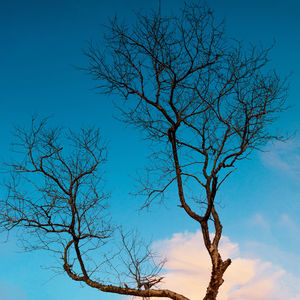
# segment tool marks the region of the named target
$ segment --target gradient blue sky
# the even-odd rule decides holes
[[[0,36],[1,40],[0,57],[0,157],[2,161],[10,158],[9,144],[12,139],[13,124],[28,124],[32,114],[37,113],[43,116],[53,115],[53,123],[74,128],[89,125],[99,126],[109,143],[109,161],[107,165],[109,188],[113,190],[112,203],[112,213],[126,226],[139,228],[140,232],[154,240],[170,238],[173,233],[186,231],[194,232],[199,228],[177,208],[167,207],[157,211],[155,205],[150,213],[142,212],[136,215],[137,201],[127,193],[134,190],[134,173],[145,164],[148,151],[147,144],[141,140],[142,136],[133,129],[127,128],[113,118],[113,106],[108,98],[98,95],[94,89],[95,83],[85,74],[73,66],[85,66],[87,62],[82,52],[89,40],[97,40],[104,29],[100,26],[116,13],[130,21],[133,9],[157,9],[158,1],[84,0],[13,0],[0,2]],[[297,132],[295,138],[285,145],[277,144],[269,146],[269,152],[252,154],[251,160],[242,162],[239,168],[224,187],[219,196],[222,206],[221,216],[224,224],[224,234],[240,246],[242,254],[272,262],[300,279],[300,137]],[[271,65],[284,75],[292,73],[288,102],[291,107],[273,126],[287,132],[300,130],[300,104],[299,100],[300,62],[300,2],[296,0],[277,1],[267,0],[212,0],[207,2],[219,18],[225,17],[227,32],[244,42],[262,43],[268,47],[276,39],[276,44],[271,56]],[[20,253],[12,233],[9,242],[0,246],[0,298],[12,300],[65,299],[121,299],[121,296],[110,296],[80,286],[63,275],[53,278],[51,271],[39,268],[51,264],[48,253]],[[182,0],[162,0],[162,13],[182,6]]]

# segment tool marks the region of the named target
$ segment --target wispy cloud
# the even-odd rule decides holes
[[[231,242],[228,237],[223,237],[221,245],[221,250],[223,258],[231,257],[234,261],[225,274],[225,281],[220,290],[218,300],[280,300],[284,299],[289,300],[300,300],[300,279],[294,277],[283,269],[269,262],[263,261],[261,259],[245,258],[240,255],[238,244]],[[203,246],[201,231],[195,233],[180,233],[176,234],[170,239],[159,241],[154,244],[154,248],[168,258],[163,286],[183,294],[193,300],[202,299],[204,295],[210,276],[210,260],[206,251]],[[294,282],[293,286],[289,287],[285,282]]]
[[[264,165],[272,169],[283,173],[295,179],[300,182],[300,138],[295,138],[284,142],[277,141],[272,143],[265,149],[266,151],[261,153],[261,158]]]
[[[263,215],[259,213],[257,213],[251,217],[247,222],[251,227],[257,227],[264,231],[265,232],[270,233],[271,229],[271,227],[269,223]]]
[[[288,230],[288,232],[292,233],[294,235],[299,236],[300,234],[300,229],[298,225],[290,216],[286,214],[282,214],[280,217],[279,221],[279,225],[284,228]]]

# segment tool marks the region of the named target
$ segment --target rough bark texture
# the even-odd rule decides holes
[[[208,205],[204,216],[201,216],[195,213],[187,204],[184,197],[183,186],[181,176],[181,172],[176,142],[176,136],[175,131],[170,130],[169,137],[172,147],[173,158],[176,171],[178,191],[179,198],[182,206],[188,215],[200,223],[202,231],[204,242],[210,256],[212,264],[211,276],[204,300],[212,300],[216,299],[219,289],[224,282],[223,275],[231,263],[231,258],[223,261],[219,252],[218,247],[222,234],[222,226],[214,205],[214,201],[217,190],[217,177],[212,177],[212,185],[211,182],[211,178],[208,177],[206,186],[207,196],[207,201]],[[208,219],[212,214],[215,229],[215,233],[213,241],[211,241],[208,225]]]
[[[230,259],[225,260],[227,261],[222,261],[222,260],[218,252],[216,251],[211,255],[213,260],[213,264],[210,281],[208,286],[207,289],[205,297],[202,299],[207,300],[213,300],[217,299],[217,296],[220,288],[224,281],[223,276],[226,270],[231,263]]]
[[[224,25],[216,22],[211,10],[198,4],[187,3],[178,17],[163,17],[159,14],[138,15],[136,26],[125,25],[114,19],[107,28],[108,32],[98,48],[91,44],[86,54],[89,60],[88,70],[97,82],[98,87],[105,94],[119,93],[124,101],[119,106],[124,121],[139,128],[158,147],[154,154],[155,165],[145,170],[145,177],[141,179],[141,194],[147,198],[143,207],[148,207],[157,198],[163,199],[169,188],[176,182],[179,200],[176,204],[201,227],[204,242],[212,263],[211,277],[204,299],[215,299],[224,280],[223,276],[231,261],[222,259],[218,249],[223,230],[215,199],[221,185],[235,169],[235,165],[253,151],[262,147],[270,140],[281,138],[272,134],[268,127],[283,109],[286,97],[286,82],[281,80],[275,72],[265,72],[269,51],[260,47],[243,48],[243,44],[225,36]],[[26,176],[34,174],[46,179],[44,187],[34,186],[42,195],[43,203],[29,199],[17,189],[15,180],[10,188],[11,196],[3,204],[6,210],[0,210],[0,220],[8,230],[18,227],[35,231],[46,249],[54,243],[50,234],[55,234],[56,244],[64,247],[64,269],[71,278],[104,292],[143,297],[166,297],[171,299],[184,300],[189,299],[175,292],[154,287],[149,277],[155,278],[154,283],[161,281],[156,272],[147,277],[141,272],[139,259],[132,254],[134,247],[125,247],[130,257],[127,283],[117,278],[116,285],[103,284],[105,275],[100,271],[100,280],[95,281],[93,274],[98,268],[89,270],[84,248],[89,241],[93,250],[95,239],[99,248],[111,235],[111,226],[101,227],[102,220],[98,214],[98,206],[102,208],[102,200],[108,196],[97,193],[99,178],[95,172],[104,160],[101,150],[98,146],[98,136],[89,131],[81,133],[76,139],[77,158],[72,155],[64,159],[62,145],[55,145],[56,135],[54,131],[40,137],[40,127],[33,127],[32,135],[20,130],[21,142],[27,152],[26,160],[12,166],[14,174]],[[93,197],[86,193],[86,184],[90,187]],[[95,215],[100,219],[96,224]],[[30,163],[28,168],[24,161]]]

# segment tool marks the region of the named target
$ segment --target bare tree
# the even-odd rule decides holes
[[[9,231],[13,229],[19,229],[25,250],[43,249],[51,251],[59,256],[59,270],[63,270],[72,279],[104,292],[143,297],[166,297],[172,299],[184,300],[188,298],[169,290],[160,289],[156,286],[163,278],[159,274],[163,265],[163,261],[158,260],[147,245],[135,236],[121,232],[120,241],[121,246],[116,247],[114,228],[106,210],[109,194],[104,192],[104,185],[101,169],[106,160],[106,150],[100,138],[99,131],[94,129],[83,129],[77,134],[69,130],[57,128],[49,129],[47,125],[47,120],[40,121],[34,118],[30,128],[15,128],[16,142],[14,146],[16,161],[8,165],[11,175],[11,180],[7,180],[6,185],[8,192],[7,198],[0,201],[0,225],[2,230]]]
[[[231,263],[230,259],[222,259],[219,250],[219,244],[222,234],[222,226],[216,203],[216,195],[222,184],[232,172],[239,161],[246,158],[253,150],[260,149],[271,139],[281,139],[269,126],[283,109],[286,96],[286,83],[274,72],[266,69],[270,49],[252,46],[244,47],[242,43],[225,36],[223,23],[217,23],[211,10],[198,4],[186,4],[178,17],[162,17],[158,14],[146,15],[137,14],[137,23],[132,26],[113,20],[108,27],[104,40],[105,48],[91,43],[86,55],[89,59],[88,72],[99,82],[98,87],[101,92],[108,94],[115,92],[121,94],[124,101],[118,105],[123,115],[123,120],[141,129],[149,139],[157,142],[159,148],[154,155],[154,167],[149,169],[142,183],[142,192],[148,196],[144,206],[149,206],[154,199],[166,195],[172,184],[177,184],[179,203],[187,215],[196,221],[202,229],[205,246],[210,256],[212,265],[211,276],[204,299],[216,299],[219,289],[223,282],[224,273]]]

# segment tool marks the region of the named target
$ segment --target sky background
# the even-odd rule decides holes
[[[51,0],[12,0],[0,2],[0,156],[1,162],[11,159],[10,144],[12,140],[13,125],[28,125],[32,114],[37,113],[43,116],[53,116],[52,123],[76,129],[83,126],[94,125],[101,128],[103,137],[109,141],[109,160],[106,166],[108,186],[113,192],[111,202],[111,212],[127,228],[138,228],[142,236],[151,238],[157,248],[169,257],[167,265],[169,272],[165,282],[171,287],[185,286],[192,300],[202,299],[197,292],[199,282],[207,283],[206,265],[208,258],[203,250],[197,224],[191,221],[179,208],[154,206],[151,211],[135,212],[141,203],[127,193],[134,191],[134,174],[144,166],[149,149],[141,134],[132,128],[128,128],[113,118],[114,110],[110,100],[118,98],[100,96],[94,88],[96,84],[83,72],[75,67],[86,67],[87,61],[82,51],[90,40],[98,41],[103,31],[102,25],[116,14],[130,22],[134,20],[132,9],[157,9],[159,1],[115,0],[107,1],[97,0]],[[284,76],[291,73],[288,103],[291,107],[273,126],[283,132],[295,132],[295,136],[285,144],[275,143],[267,146],[268,153],[253,153],[250,160],[241,162],[238,169],[223,187],[218,197],[222,207],[220,212],[224,227],[223,252],[235,259],[220,295],[220,300],[249,299],[300,299],[300,200],[300,104],[299,100],[300,62],[299,58],[300,48],[300,2],[296,0],[276,1],[268,0],[212,0],[207,2],[218,18],[225,18],[227,33],[245,42],[262,43],[267,46],[276,41],[271,57],[271,66]],[[22,253],[12,232],[8,242],[0,244],[0,299],[5,300],[21,300],[56,299],[74,300],[85,299],[122,299],[121,296],[104,294],[88,288],[83,288],[63,275],[52,278],[54,273],[40,266],[48,266],[53,262],[48,253],[38,252]],[[162,14],[182,7],[184,1],[174,0],[161,0]],[[1,242],[7,238],[2,234]]]

